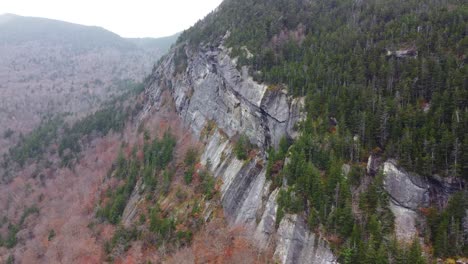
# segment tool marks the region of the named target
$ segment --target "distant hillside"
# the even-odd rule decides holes
[[[31,17],[26,17],[9,14],[0,15],[0,43],[5,44],[19,44],[31,41],[39,41],[43,43],[58,44],[74,48],[110,48],[135,49],[134,45],[116,34],[100,27],[85,26],[51,19]]]
[[[19,138],[19,134],[28,132],[37,125],[44,116],[59,113],[85,114],[110,97],[120,94],[132,83],[140,82],[158,59],[168,48],[175,37],[156,39],[132,40],[123,38],[116,34],[99,27],[86,26],[48,19],[5,14],[0,16],[0,124],[0,154]]]
[[[180,33],[178,33],[171,36],[164,37],[158,38],[128,38],[127,40],[133,43],[142,48],[147,49],[157,48],[158,49],[164,53],[168,51],[173,43],[175,43],[180,35]]]

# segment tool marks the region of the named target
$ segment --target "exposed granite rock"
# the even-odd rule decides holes
[[[425,224],[424,219],[419,213],[419,209],[430,206],[436,206],[440,208],[444,208],[452,194],[464,188],[463,182],[457,179],[449,178],[443,178],[436,175],[425,177],[405,171],[404,169],[397,166],[395,160],[388,160],[383,165],[384,179],[383,186],[390,197],[390,202],[389,207],[395,217],[395,228],[397,239],[408,242],[414,239],[418,232],[417,227]],[[369,163],[373,162],[371,156]]]
[[[132,224],[138,210],[138,204],[142,199],[141,192],[141,188],[143,188],[141,179],[140,178],[137,182],[135,187],[127,203],[123,213],[122,216],[122,222],[123,226],[128,227]]]
[[[381,159],[378,155],[374,154],[371,154],[368,159],[367,168],[367,173],[370,175],[375,176],[377,173],[380,167],[381,163]]]
[[[270,244],[272,235],[275,233],[276,229],[275,224],[276,226],[276,217],[278,206],[276,200],[280,189],[275,189],[270,195],[262,215],[260,222],[259,222],[255,231],[255,238],[259,244],[262,248],[266,248]]]
[[[392,50],[387,50],[387,54],[386,54],[388,57],[393,56],[397,58],[416,58],[418,55],[418,51],[414,48],[406,48],[408,49],[403,49],[391,51]]]
[[[217,47],[213,47],[202,49],[196,52],[186,51],[189,63],[185,73],[176,73],[174,54],[170,53],[154,72],[150,81],[151,87],[146,91],[157,108],[160,103],[161,89],[169,89],[174,99],[177,110],[186,124],[190,126],[196,135],[200,134],[207,121],[212,120],[230,137],[238,133],[245,133],[253,143],[262,148],[267,148],[272,145],[277,146],[282,136],[297,137],[297,132],[294,126],[296,122],[304,118],[303,109],[304,100],[291,98],[284,90],[268,89],[266,85],[257,83],[248,74],[248,70],[244,67],[240,72],[236,67],[236,65],[229,56],[227,50],[221,45]]]
[[[337,263],[336,258],[332,253],[323,239],[308,231],[307,226],[303,218],[296,215],[286,215],[281,221],[277,234],[277,246],[273,257],[283,263],[312,263],[320,264]]]
[[[262,205],[262,198],[266,184],[265,169],[259,164],[260,158],[254,159],[247,163],[236,158],[228,141],[224,139],[219,132],[215,132],[208,142],[205,151],[202,155],[201,160],[202,164],[206,164],[209,158],[212,165],[212,170],[215,177],[220,177],[222,181],[221,192],[221,199],[225,212],[229,217],[229,221],[233,224],[250,224],[255,223],[258,210]]]
[[[395,233],[397,237],[400,241],[404,241],[409,242],[413,240],[415,235],[417,234],[416,223],[419,218],[418,214],[414,211],[410,209],[397,205],[391,200],[389,207],[395,217]]]
[[[221,200],[227,220],[232,224],[242,224],[251,228],[253,236],[261,247],[280,245],[276,255],[282,263],[330,263],[335,259],[324,240],[309,232],[304,220],[297,216],[290,216],[290,220],[283,220],[278,233],[276,229],[277,196],[279,189],[270,193],[271,182],[266,180],[265,157],[265,150],[271,146],[277,146],[283,135],[293,139],[299,135],[295,124],[305,119],[303,98],[291,98],[283,89],[270,89],[265,85],[257,83],[249,76],[247,68],[237,69],[235,61],[229,57],[227,49],[221,46],[202,48],[195,52],[187,49],[188,65],[184,72],[176,72],[174,53],[169,53],[150,78],[146,92],[150,102],[144,113],[149,113],[150,108],[157,109],[163,105],[161,94],[163,90],[168,90],[174,99],[175,107],[185,124],[189,126],[197,137],[203,134],[206,145],[201,157],[201,164],[207,164],[210,159],[212,175],[222,181],[221,190]],[[248,161],[238,160],[233,153],[230,138],[243,132],[260,150],[257,156]],[[208,136],[202,133],[208,122],[214,122],[218,128]]]
[[[384,163],[383,168],[385,177],[384,178],[384,188],[390,196],[390,209],[395,217],[395,224],[397,239],[405,241],[411,241],[417,233],[416,224],[420,220],[417,211],[418,209],[429,205],[429,186],[425,179],[417,175],[409,173],[400,168],[395,165],[395,162],[390,160]]]
[[[348,164],[343,164],[342,167],[342,172],[345,177],[349,177],[348,176],[351,170],[351,166]]]
[[[287,95],[284,90],[280,90],[268,89],[264,94],[261,104],[261,106],[270,117],[281,123],[288,121],[289,117],[289,107]]]
[[[422,177],[405,171],[401,168],[397,168],[394,161],[388,161],[384,163],[384,172],[385,176],[384,181],[384,187],[395,204],[412,210],[416,210],[421,207],[429,205],[429,185]]]
[[[281,263],[333,263],[334,257],[324,240],[310,233],[303,219],[294,215],[290,216],[293,222],[285,222],[280,228],[281,232],[276,230],[276,214],[278,206],[276,200],[279,190],[269,191],[271,182],[266,180],[265,170],[261,164],[263,158],[261,154],[248,162],[237,160],[228,139],[216,130],[207,140],[205,149],[201,157],[201,163],[206,164],[209,158],[211,165],[211,169],[215,177],[220,178],[222,182],[221,191],[222,202],[226,216],[231,224],[243,224],[248,227],[252,228],[253,237],[257,241],[259,246],[263,248],[276,245],[276,256]]]
[[[291,104],[289,118],[287,130],[288,135],[292,138],[295,139],[299,136],[299,132],[297,127],[295,126],[306,119],[306,113],[304,110],[305,103],[305,99],[306,98],[302,97],[300,98],[294,98],[291,102]]]

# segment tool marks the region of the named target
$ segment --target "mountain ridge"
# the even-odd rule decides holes
[[[87,41],[93,40],[98,47],[117,47],[125,49],[135,48],[135,45],[140,48],[162,47],[165,52],[180,34],[178,33],[173,35],[161,37],[126,38],[99,26],[90,26],[53,19],[38,17],[23,16],[12,14],[4,14],[0,16],[0,43],[6,44],[14,42],[19,43],[29,41],[43,41],[56,43],[60,40],[65,42],[64,44],[74,45],[76,46],[80,39],[88,39]]]

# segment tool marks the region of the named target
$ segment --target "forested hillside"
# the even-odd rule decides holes
[[[125,39],[116,34],[99,27],[86,26],[48,19],[5,14],[0,16],[0,124],[0,154],[4,153],[15,143],[21,141],[21,136],[32,131],[43,120],[55,115],[68,113],[76,119],[96,110],[104,102],[113,97],[121,95],[133,83],[141,82],[151,70],[154,64],[167,50],[175,38],[153,39]]]
[[[375,147],[381,148],[387,156],[397,158],[407,168],[426,175],[437,173],[447,176],[468,176],[468,156],[461,153],[467,153],[468,142],[466,138],[468,93],[466,54],[468,43],[467,31],[468,7],[461,1],[278,1],[225,1],[216,12],[182,35],[178,42],[188,41],[192,46],[201,42],[218,41],[230,30],[226,45],[233,48],[232,55],[239,56],[239,65],[249,65],[251,72],[258,80],[274,85],[286,85],[290,94],[308,97],[309,118],[316,121],[316,129],[322,139],[329,128],[329,118],[336,118],[338,127],[336,154],[345,159],[359,160]],[[355,143],[350,143],[355,135],[359,140]],[[352,145],[357,143],[358,147],[353,151]],[[247,56],[246,47],[253,56]]]
[[[270,89],[287,89],[289,95],[306,98],[307,120],[300,125],[302,134],[294,143],[286,139],[278,150],[270,150],[267,176],[279,187],[286,181],[289,187],[280,192],[277,224],[284,213],[304,213],[308,216],[310,228],[327,232],[343,263],[419,263],[427,261],[420,257],[418,239],[408,251],[393,240],[393,217],[387,206],[389,197],[382,188],[382,173],[365,171],[369,155],[383,160],[395,159],[399,166],[429,178],[441,176],[459,183],[459,190],[463,190],[468,174],[468,68],[467,64],[468,35],[468,7],[464,1],[398,1],[347,1],[225,0],[217,10],[182,34],[178,41],[180,55],[183,48],[193,51],[204,45],[224,45],[229,48],[231,57],[237,58],[238,67],[247,66],[255,81],[267,83]],[[424,250],[439,257],[468,255],[466,231],[463,226],[467,194],[465,190],[452,197],[446,209],[436,206],[422,210],[428,222],[420,237],[429,248]],[[350,173],[345,177],[342,172],[343,163],[350,166]],[[181,73],[186,65],[179,63]],[[287,155],[287,165],[282,166]]]
[[[22,37],[15,26],[4,27],[12,17],[0,15],[0,32],[8,33],[12,38],[0,37],[0,77],[0,99],[0,119],[11,120],[0,139],[0,153],[5,142],[12,146],[3,155],[0,172],[0,261],[32,263],[227,263],[408,264],[465,262],[468,255],[468,69],[468,4],[461,0],[225,0],[217,9],[179,36],[177,42],[154,66],[142,83],[133,82],[152,61],[149,56],[141,63],[140,51],[160,45],[166,50],[173,39],[124,39],[107,31],[44,20],[36,25],[28,18],[19,23],[30,35]],[[46,118],[34,118],[37,128],[15,126],[22,108]],[[52,25],[56,34],[38,34]],[[46,104],[44,97],[52,97],[57,100]],[[38,36],[45,42],[31,41]]]

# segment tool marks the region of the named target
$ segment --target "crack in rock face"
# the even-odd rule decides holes
[[[239,71],[233,61],[229,56],[227,49],[222,46],[196,52],[186,51],[189,63],[185,71],[181,73],[176,72],[174,55],[170,54],[153,73],[151,80],[151,85],[148,91],[156,108],[160,103],[160,90],[169,89],[174,99],[177,111],[186,124],[190,126],[194,133],[199,136],[207,122],[212,121],[230,137],[239,134],[245,134],[252,142],[264,150],[272,146],[278,146],[280,139],[284,136],[291,138],[299,136],[294,125],[305,118],[303,98],[293,98],[287,95],[286,91],[279,89],[270,89],[266,85],[255,82],[248,74],[248,70],[244,67]]]
[[[418,209],[429,205],[429,184],[422,177],[407,172],[395,165],[395,161],[390,160],[384,163],[383,167],[384,175],[384,188],[390,196],[390,209],[395,217],[395,231],[398,239],[404,241],[411,241],[417,233],[416,223],[421,219],[417,213]]]
[[[385,176],[384,181],[384,187],[394,202],[398,205],[412,210],[416,210],[422,206],[427,206],[429,202],[429,184],[420,176],[411,174],[400,168],[397,168],[394,161],[388,161],[384,163],[384,172]]]

